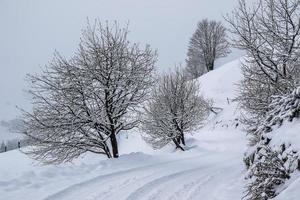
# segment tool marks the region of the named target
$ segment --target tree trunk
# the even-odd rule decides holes
[[[111,145],[112,149],[113,158],[118,158],[119,156],[118,149],[118,145],[116,137],[115,132],[113,131],[110,136]]]
[[[210,63],[209,62],[208,71],[210,71],[214,70],[214,62]]]
[[[110,151],[106,143],[105,144],[104,150],[106,154],[106,155],[108,158],[112,158]]]
[[[184,147],[181,147],[179,143],[178,143],[176,139],[173,139],[174,144],[176,145],[176,150],[178,148],[183,151],[186,151],[182,148]]]
[[[186,145],[185,140],[184,134],[182,130],[181,133],[181,143],[185,146]]]
[[[181,137],[177,137],[176,139],[178,144],[182,143],[181,142]]]

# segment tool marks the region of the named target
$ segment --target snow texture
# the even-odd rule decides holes
[[[11,200],[102,200],[144,200],[148,199],[179,200],[197,200],[201,199],[210,200],[240,200],[244,195],[246,182],[244,176],[246,170],[242,160],[247,144],[246,136],[237,119],[239,115],[236,102],[231,101],[235,95],[236,83],[241,79],[240,68],[240,61],[236,60],[202,76],[199,80],[202,86],[202,92],[205,97],[214,99],[215,106],[220,108],[218,115],[212,114],[204,127],[186,139],[188,150],[184,152],[174,150],[172,145],[167,146],[160,150],[155,151],[145,144],[137,130],[124,133],[119,136],[120,144],[120,158],[107,160],[103,155],[87,154],[68,164],[42,166],[16,150],[0,154],[0,199]],[[295,200],[299,198],[300,179],[294,176],[289,181],[288,185],[275,200]],[[291,132],[290,138],[294,140],[293,129],[298,131],[297,124],[295,120],[285,133]],[[300,139],[297,135],[298,146]]]

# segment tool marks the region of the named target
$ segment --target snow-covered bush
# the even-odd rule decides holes
[[[272,198],[278,194],[277,187],[285,182],[285,180],[290,178],[291,173],[295,172],[296,170],[300,170],[300,156],[298,151],[294,147],[292,141],[288,141],[284,136],[285,129],[280,129],[282,124],[292,122],[295,118],[299,118],[300,106],[300,87],[297,87],[291,94],[280,96],[273,96],[266,118],[262,121],[260,126],[252,134],[251,144],[253,145],[247,153],[244,159],[245,164],[248,168],[248,178],[250,178],[250,182],[247,189],[246,199],[253,200],[264,200]],[[283,136],[274,143],[274,131],[280,131]],[[280,138],[280,133],[275,136]]]
[[[250,144],[250,145],[254,145],[261,140],[266,140],[266,142],[271,139],[266,136],[263,134],[270,132],[275,128],[281,126],[284,120],[291,121],[296,117],[299,117],[300,107],[300,86],[298,86],[291,94],[280,96],[281,95],[272,96],[271,98],[271,102],[268,109],[269,111],[267,114],[265,119],[260,123],[261,125],[251,132],[250,133],[252,137]]]
[[[279,151],[272,149],[270,146],[266,145],[264,146],[260,146],[259,149],[254,156],[256,157],[255,163],[252,164],[249,169],[248,176],[251,180],[247,187],[246,199],[253,200],[266,200],[274,197],[278,194],[277,187],[282,184],[288,179],[290,178],[290,173],[294,172],[295,162],[298,158],[295,151],[293,154],[287,154],[283,148]]]

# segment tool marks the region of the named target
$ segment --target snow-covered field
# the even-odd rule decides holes
[[[169,146],[161,150],[154,151],[142,140],[138,131],[133,131],[120,136],[120,158],[107,160],[104,156],[89,154],[77,159],[73,162],[56,166],[42,166],[29,158],[18,150],[0,154],[0,199],[7,200],[98,200],[120,200],[124,199],[131,200],[157,199],[162,200],[180,200],[191,199],[198,200],[202,199],[209,200],[238,200],[243,197],[246,183],[244,178],[245,170],[242,159],[247,146],[246,136],[236,119],[239,114],[236,103],[232,102],[237,82],[241,79],[240,68],[240,61],[236,60],[205,75],[200,80],[204,96],[211,98],[215,101],[215,106],[224,109],[217,115],[212,114],[205,127],[188,137],[186,152],[175,151],[173,146]],[[278,196],[278,200],[294,200],[298,199],[300,181],[295,178],[288,189],[292,191],[287,193],[294,196],[288,197],[283,193]]]
[[[24,200],[41,199],[55,199],[59,200],[64,199],[116,199],[202,199],[240,199],[243,191],[243,167],[241,161],[244,145],[244,138],[240,136],[238,131],[209,131],[201,137],[201,141],[193,137],[189,138],[188,143],[191,148],[188,152],[175,152],[171,153],[163,152],[149,154],[141,153],[134,153],[123,155],[118,159],[112,160],[106,160],[97,155],[88,154],[85,158],[76,160],[73,164],[66,164],[58,166],[38,166],[31,160],[17,150],[1,154],[0,159],[1,164],[0,187],[1,199],[11,200],[20,199]]]

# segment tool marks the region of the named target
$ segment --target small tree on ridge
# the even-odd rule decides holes
[[[196,78],[200,76],[205,73],[214,69],[215,61],[216,59],[227,56],[230,52],[229,46],[229,42],[227,40],[226,32],[226,28],[219,22],[212,20],[211,21],[204,19],[198,23],[197,28],[195,32],[191,38],[189,44],[186,63],[187,63],[187,70],[192,77],[192,78]]]

